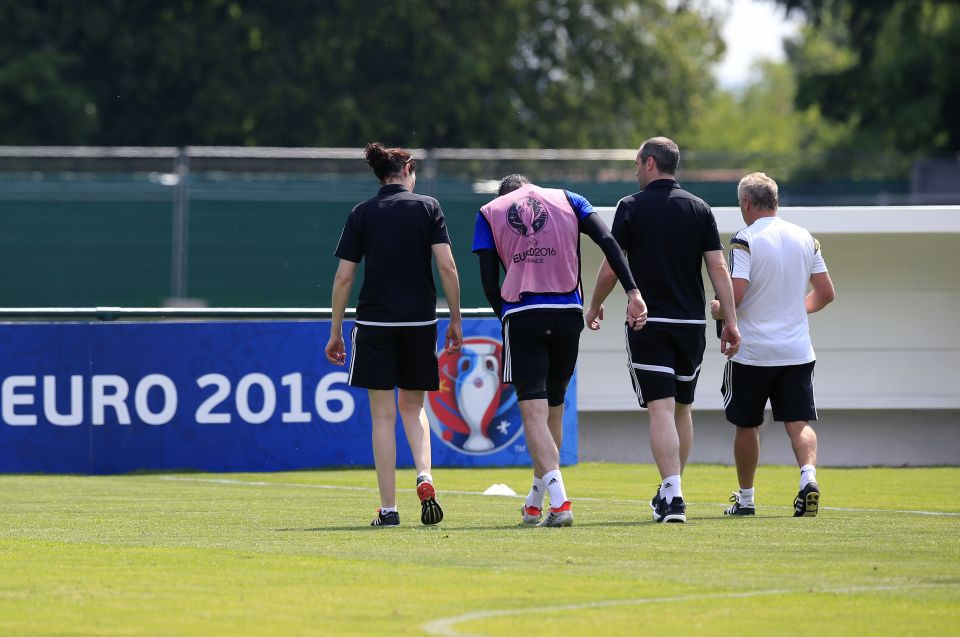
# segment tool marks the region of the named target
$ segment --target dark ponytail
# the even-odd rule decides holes
[[[410,170],[415,171],[415,163],[410,152],[399,148],[385,148],[380,142],[368,143],[365,149],[365,158],[368,164],[372,167],[377,178],[383,183],[390,177],[401,172],[404,165],[409,162],[411,166]]]

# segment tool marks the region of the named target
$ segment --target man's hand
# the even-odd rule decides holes
[[[725,323],[720,338],[720,350],[722,354],[726,355],[728,359],[733,357],[738,351],[741,341],[741,337],[737,325],[729,323]]]
[[[460,320],[450,320],[446,333],[445,342],[445,348],[448,353],[452,353],[460,350],[462,343],[462,324]]]
[[[647,317],[647,307],[638,290],[632,290],[628,295],[628,303],[626,312],[628,325],[635,331],[642,329],[646,323]]]
[[[724,316],[721,310],[719,300],[713,299],[710,303],[710,309],[711,315],[714,320],[723,320]]]
[[[602,304],[598,307],[590,306],[584,316],[585,325],[591,330],[596,331],[600,329],[600,321],[602,321],[604,317],[604,308]]]
[[[332,334],[325,349],[325,353],[328,360],[335,365],[344,366],[345,362],[345,345],[342,334]]]

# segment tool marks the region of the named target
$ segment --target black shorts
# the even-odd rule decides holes
[[[721,391],[724,397],[725,414],[728,421],[740,427],[756,427],[763,424],[765,407],[769,398],[773,414],[773,420],[778,422],[817,421],[813,384],[815,361],[797,365],[764,367],[727,361]]]
[[[706,345],[705,324],[695,323],[668,323],[649,320],[641,330],[635,331],[625,325],[629,369],[631,381],[641,407],[646,407],[650,401],[672,397],[680,404],[692,404]]]
[[[410,390],[435,391],[439,386],[439,377],[437,351],[437,324],[419,326],[375,326],[355,324],[351,334],[351,357],[348,382],[350,386],[379,390],[391,390],[397,387]]]
[[[522,386],[528,395],[532,390],[536,397],[545,396],[549,385],[566,382],[574,373],[578,356],[580,335],[584,327],[583,316],[581,312],[527,310],[508,315],[503,322],[503,351],[502,382],[515,384],[519,390]],[[525,399],[518,390],[518,399]]]

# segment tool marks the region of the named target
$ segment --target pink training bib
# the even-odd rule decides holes
[[[565,193],[559,189],[546,189],[530,184],[501,196],[481,208],[481,213],[490,225],[499,256],[506,269],[506,275],[501,290],[501,297],[508,302],[518,302],[522,293],[568,293],[578,288],[579,280],[579,260],[578,255],[579,221]]]

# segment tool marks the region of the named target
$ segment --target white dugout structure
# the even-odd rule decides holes
[[[817,359],[815,384],[819,421],[815,426],[819,439],[818,464],[826,466],[905,466],[960,465],[960,245],[960,206],[783,207],[779,215],[806,228],[819,239],[837,294],[836,301],[811,317],[811,332]],[[581,461],[652,462],[648,441],[647,415],[639,407],[628,378],[622,325],[626,298],[618,287],[605,302],[605,320],[599,332],[583,331],[578,374],[580,453]],[[694,405],[695,440],[690,462],[732,464],[733,426],[724,420],[720,387],[724,358],[720,353],[713,322],[708,319],[706,352]],[[782,425],[772,422],[768,408],[762,432],[761,464],[794,464],[795,460]],[[584,293],[589,300],[602,255],[592,241],[582,241]],[[724,245],[744,224],[738,208],[713,208]],[[597,209],[609,226],[613,221],[614,208]],[[709,278],[703,273],[708,298],[713,297]]]

